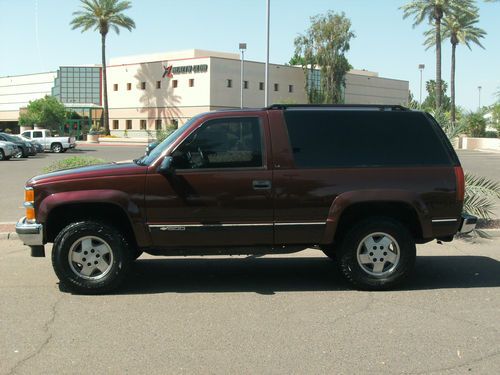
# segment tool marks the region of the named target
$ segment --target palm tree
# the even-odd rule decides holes
[[[82,9],[73,13],[74,18],[70,23],[73,30],[79,28],[84,32],[90,29],[97,31],[101,34],[102,60],[103,78],[103,83],[104,89],[103,93],[104,99],[104,109],[103,117],[106,134],[110,135],[109,124],[109,114],[107,90],[106,52],[106,37],[111,27],[118,35],[121,27],[125,28],[130,31],[135,27],[135,22],[129,17],[122,13],[131,7],[131,1],[109,0],[80,0]]]
[[[471,42],[483,48],[480,39],[487,35],[485,31],[475,26],[479,21],[479,9],[475,6],[475,2],[471,0],[462,0],[462,4],[468,10],[461,12],[453,12],[444,17],[442,21],[442,39],[449,38],[452,46],[450,87],[451,95],[451,122],[454,124],[456,120],[455,91],[456,52],[456,48],[458,44],[465,44],[471,51]],[[423,34],[428,37],[424,44],[428,48],[433,45],[433,30],[430,30]]]
[[[413,28],[420,24],[425,20],[434,25],[434,38],[436,50],[436,108],[440,108],[442,103],[442,90],[441,67],[441,22],[444,16],[452,12],[459,12],[464,10],[463,0],[413,0],[399,8],[403,10],[403,18],[413,17],[414,21]]]

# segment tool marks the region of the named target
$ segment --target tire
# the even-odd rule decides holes
[[[105,223],[90,221],[83,221],[68,225],[61,231],[55,240],[52,252],[52,263],[56,274],[62,284],[73,292],[84,294],[100,294],[112,291],[117,288],[127,275],[132,259],[132,251],[125,237],[115,228]]]
[[[17,159],[19,159],[23,157],[23,154],[22,149],[18,148],[18,150],[14,153],[13,157]]]
[[[413,271],[416,255],[415,241],[407,228],[397,221],[390,218],[378,217],[364,220],[355,225],[346,235],[343,240],[338,253],[338,264],[340,271],[345,278],[358,289],[367,290],[384,290],[392,288],[404,281]]]
[[[7,159],[6,158],[3,150],[0,149],[0,161],[9,160]]]
[[[61,153],[63,149],[62,145],[59,143],[55,143],[51,144],[51,151],[55,153]]]

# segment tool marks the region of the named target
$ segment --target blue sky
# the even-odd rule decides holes
[[[435,77],[434,50],[425,51],[422,45],[424,26],[413,29],[411,20],[403,20],[399,8],[406,0],[271,0],[271,63],[286,63],[293,54],[295,37],[307,29],[310,17],[331,10],[345,13],[351,19],[356,37],[347,56],[354,68],[377,71],[382,76],[410,81],[410,88],[417,99],[419,92],[419,63],[425,64],[424,81]],[[112,34],[108,39],[108,57],[196,48],[230,52],[237,52],[238,42],[246,42],[249,46],[245,57],[251,60],[265,61],[265,0],[132,0],[133,8],[127,12],[136,22],[137,28],[131,33],[123,30],[119,36]],[[73,11],[79,8],[79,0],[0,0],[0,76],[24,74],[52,70],[61,65],[94,64],[100,62],[100,46],[98,33],[73,31],[68,27]],[[475,46],[472,51],[461,45],[457,51],[457,104],[475,110],[478,104],[478,86],[482,86],[481,101],[484,106],[495,101],[494,93],[500,86],[500,3],[480,3],[481,27],[489,33],[484,41],[485,50]],[[450,46],[448,41],[444,44],[443,63],[443,78],[449,82]]]

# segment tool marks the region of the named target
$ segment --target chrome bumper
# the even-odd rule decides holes
[[[475,216],[467,214],[462,214],[462,218],[459,230],[459,233],[468,233],[475,229],[477,222],[478,218]]]
[[[28,246],[43,246],[43,225],[36,223],[27,223],[25,216],[17,222],[16,227],[16,232],[23,243]]]

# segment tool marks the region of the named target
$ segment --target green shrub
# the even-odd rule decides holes
[[[102,164],[106,162],[102,159],[91,157],[87,157],[73,156],[65,159],[59,160],[44,168],[42,172],[47,173],[61,170],[93,165]]]

